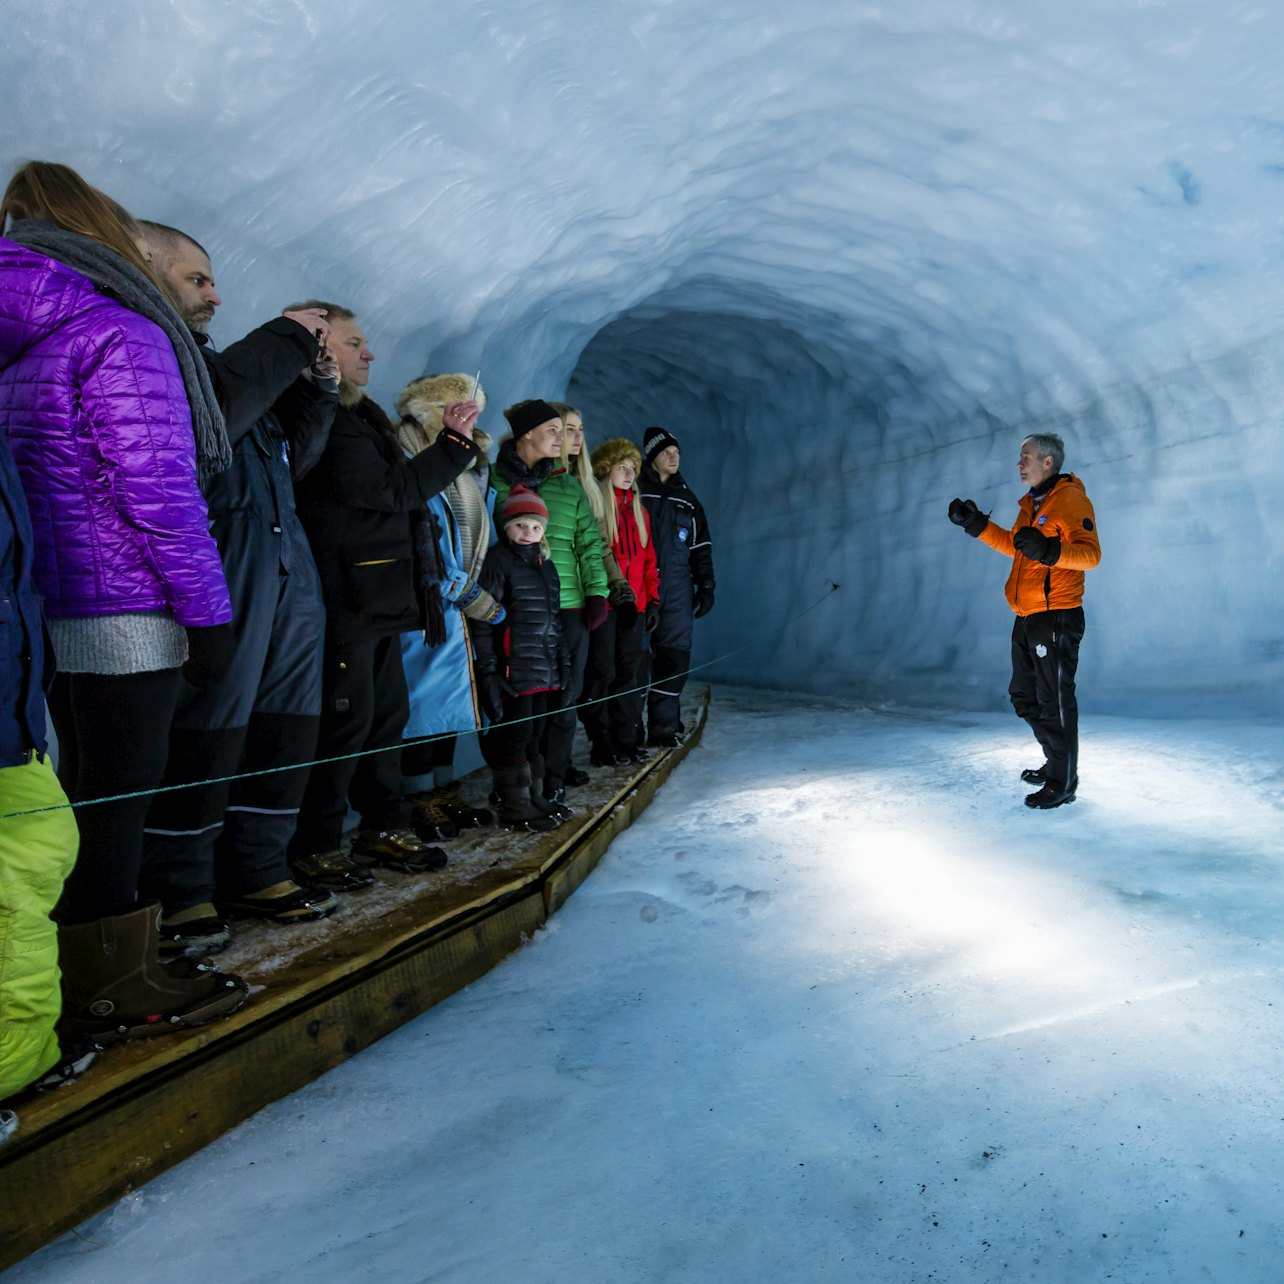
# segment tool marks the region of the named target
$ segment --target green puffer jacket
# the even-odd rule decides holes
[[[561,584],[561,609],[581,609],[586,596],[608,596],[608,583],[602,556],[602,539],[587,498],[578,480],[553,460],[541,460],[531,469],[517,456],[513,439],[508,437],[500,446],[491,480],[495,489],[494,514],[496,532],[502,527],[502,506],[512,488],[519,484],[538,492],[549,510],[549,522],[545,535]]]

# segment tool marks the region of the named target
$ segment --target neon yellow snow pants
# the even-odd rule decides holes
[[[0,814],[62,804],[62,809],[0,821],[0,1101],[28,1085],[58,1061],[60,1051],[54,1030],[61,1008],[56,926],[49,917],[79,851],[76,821],[47,757],[42,762],[33,755],[28,764],[0,769]]]

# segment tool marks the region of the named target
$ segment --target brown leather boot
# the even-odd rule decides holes
[[[248,987],[240,978],[183,957],[170,965],[161,964],[158,949],[161,907],[153,902],[120,916],[59,928],[59,956],[63,987],[62,1028],[69,1033],[90,1035],[104,1045],[133,1037],[154,1035],[204,1024],[237,1010],[247,999]]]

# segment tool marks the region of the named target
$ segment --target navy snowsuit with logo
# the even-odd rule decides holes
[[[690,666],[694,618],[694,596],[697,588],[714,589],[715,581],[710,534],[703,507],[679,472],[663,483],[652,466],[644,463],[639,484],[640,495],[650,517],[660,579],[660,620],[651,638],[652,667],[651,684],[647,699],[649,736],[653,739],[677,733],[680,729],[680,698]]]
[[[217,541],[233,605],[234,657],[225,678],[203,689],[184,684],[171,735],[166,785],[307,763],[314,757],[319,723],[325,614],[316,564],[295,508],[294,486],[324,451],[337,406],[337,395],[301,376],[318,355],[318,340],[294,320],[277,317],[221,353],[202,347],[233,446],[233,463],[206,487],[211,532]],[[294,830],[309,771],[296,769],[158,794],[149,810],[141,892],[160,901],[166,914],[214,900],[217,894],[246,895],[290,878],[285,854]]]

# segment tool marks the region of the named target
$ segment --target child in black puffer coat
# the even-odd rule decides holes
[[[547,507],[538,494],[518,485],[509,493],[502,510],[500,538],[487,554],[478,584],[506,609],[504,619],[494,624],[469,619],[482,705],[491,725],[481,736],[483,753],[495,774],[501,822],[511,827],[542,831],[553,829],[571,811],[543,798],[543,760],[538,751],[545,713],[570,674],[570,657],[560,625],[560,579],[542,541],[548,518]]]

